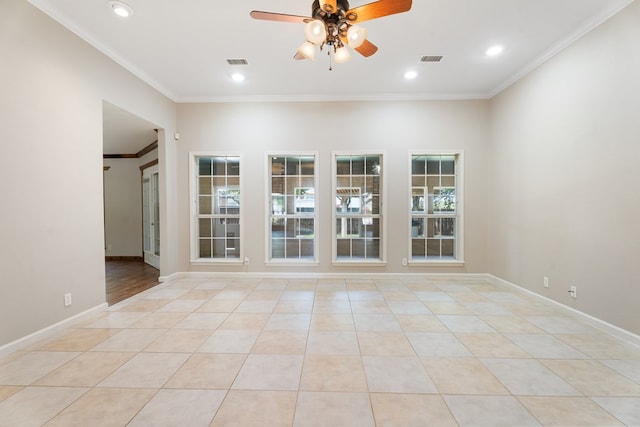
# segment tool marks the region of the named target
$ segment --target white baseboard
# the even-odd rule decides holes
[[[49,326],[24,337],[4,345],[0,347],[0,358],[4,357],[14,352],[18,351],[35,343],[48,339],[78,323],[88,320],[102,312],[108,307],[108,303],[104,303],[80,313]]]
[[[505,280],[487,273],[486,278],[492,283],[498,286],[504,287],[526,295],[531,296],[547,304],[552,305],[561,311],[590,325],[636,346],[640,347],[640,336],[631,332],[611,324],[605,321],[587,314],[583,312],[536,293]]]
[[[275,279],[351,279],[355,280],[362,279],[378,279],[385,280],[413,278],[424,278],[432,280],[487,280],[487,274],[457,273],[365,273],[361,272],[355,273],[320,273],[290,272],[178,272],[166,277],[168,282],[170,280],[193,279],[218,279],[222,278],[239,279],[243,278],[252,279],[266,278]]]

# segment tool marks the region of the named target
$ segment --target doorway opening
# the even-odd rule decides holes
[[[161,252],[160,219],[158,152],[157,126],[112,104],[103,101],[103,175],[105,263],[105,291],[107,304],[112,305],[158,284]]]

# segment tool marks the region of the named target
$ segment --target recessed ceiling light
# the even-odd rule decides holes
[[[127,4],[120,1],[113,0],[108,2],[108,3],[112,10],[115,14],[121,17],[128,17],[132,15],[133,13],[133,9],[128,5]]]
[[[245,80],[245,76],[243,74],[239,73],[235,73],[231,75],[232,80],[236,82],[242,82]]]
[[[405,71],[404,77],[405,79],[410,80],[415,79],[418,75],[419,74],[415,71],[407,71],[406,73]]]
[[[485,54],[490,57],[493,57],[498,55],[502,53],[504,49],[504,47],[500,45],[495,45],[486,50]]]

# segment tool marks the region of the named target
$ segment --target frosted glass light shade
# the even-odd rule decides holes
[[[305,58],[310,60],[313,61],[315,60],[315,45],[309,41],[305,41],[298,49],[297,52],[304,56]]]
[[[364,42],[366,38],[367,34],[367,29],[357,26],[351,26],[348,30],[347,35],[349,46],[355,49],[361,46]]]
[[[334,58],[336,63],[342,63],[350,60],[351,56],[347,48],[343,46],[343,47],[337,49],[335,53],[335,57]]]
[[[308,41],[314,44],[320,44],[325,41],[327,36],[327,32],[326,27],[324,22],[319,20],[314,20],[306,24],[305,29],[305,34]]]

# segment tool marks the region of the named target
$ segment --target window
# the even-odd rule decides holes
[[[410,220],[411,261],[434,261],[461,260],[461,220],[460,201],[461,152],[452,154],[411,154],[411,161]]]
[[[315,261],[317,252],[316,245],[317,225],[316,210],[316,155],[272,155],[268,156],[270,179],[270,222],[269,229],[270,235],[269,260],[296,260]]]
[[[195,180],[195,198],[194,203],[195,211],[193,228],[196,240],[192,246],[192,259],[220,261],[241,259],[241,223],[240,158],[236,156],[214,155],[192,155],[192,169]]]
[[[383,233],[382,198],[383,194],[382,185],[382,164],[383,156],[379,154],[356,155],[352,154],[334,154],[334,198],[335,202],[334,217],[335,234],[334,249],[334,260],[339,262],[344,261],[384,261],[384,254],[382,240]]]

